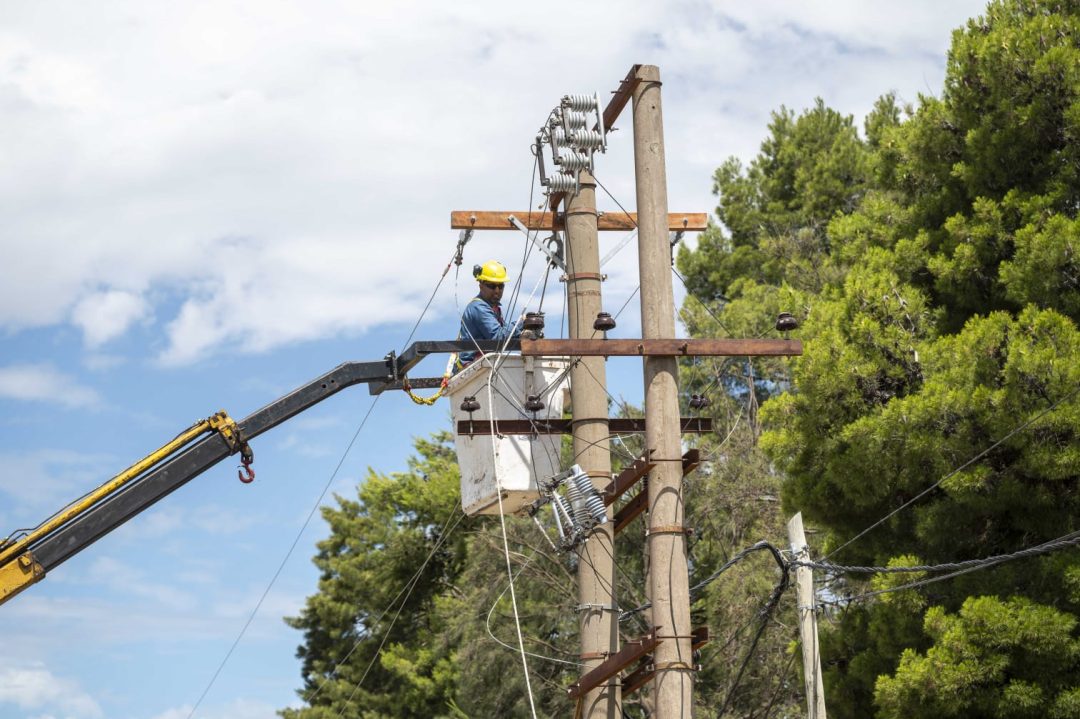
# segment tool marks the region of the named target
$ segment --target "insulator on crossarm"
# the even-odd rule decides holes
[[[553,192],[576,193],[578,187],[576,177],[560,173],[556,173],[548,177],[547,188]]]
[[[591,159],[587,154],[570,151],[561,154],[558,159],[558,163],[563,170],[577,171],[590,168],[591,163]]]
[[[562,113],[563,125],[567,130],[573,131],[577,129],[586,127],[588,123],[589,118],[587,114],[583,112],[578,112],[564,108]]]
[[[582,112],[588,112],[596,109],[598,102],[596,95],[572,94],[562,97],[561,105],[572,110]]]
[[[570,139],[570,144],[576,148],[581,149],[600,149],[604,144],[604,139],[600,132],[592,130],[586,130],[582,129],[572,133]]]
[[[567,137],[564,128],[560,126],[552,126],[550,134],[551,138],[554,143],[560,146],[563,146],[567,144]]]
[[[571,481],[577,485],[579,491],[584,498],[584,503],[593,523],[600,524],[608,520],[605,506],[603,500],[593,485],[590,477],[583,471],[579,471],[573,477]]]
[[[582,527],[587,526],[590,522],[590,512],[586,503],[587,498],[583,495],[577,482],[571,477],[565,482],[566,492],[566,497],[571,508],[575,527]]]

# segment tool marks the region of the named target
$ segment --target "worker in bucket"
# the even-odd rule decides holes
[[[459,339],[472,340],[502,340],[521,337],[521,323],[507,323],[502,314],[501,300],[507,280],[507,271],[504,265],[497,261],[491,260],[473,267],[473,274],[479,285],[479,293],[467,305],[462,315]],[[476,359],[481,353],[477,351],[461,352],[458,359],[458,370]]]

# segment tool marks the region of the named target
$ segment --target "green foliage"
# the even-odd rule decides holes
[[[337,508],[324,507],[323,516],[330,526],[331,536],[319,543],[315,563],[320,569],[319,593],[309,597],[301,614],[286,621],[304,633],[304,643],[299,649],[305,686],[300,694],[312,708],[281,712],[288,719],[315,719],[330,715],[361,718],[448,716],[448,704],[454,695],[457,671],[451,647],[436,640],[447,620],[439,613],[438,597],[454,585],[461,571],[467,546],[465,535],[458,526],[458,478],[454,455],[446,434],[414,443],[420,458],[410,458],[408,472],[387,476],[372,472],[358,488],[356,501],[336,496]],[[437,546],[426,567],[423,563]]]
[[[851,117],[846,117],[829,108],[819,99],[813,108],[797,116],[785,107],[773,114],[769,136],[761,145],[761,153],[745,171],[738,159],[730,158],[714,173],[714,191],[721,195],[716,215],[731,234],[714,227],[702,235],[695,250],[680,248],[677,262],[691,292],[705,301],[735,296],[734,281],[747,278],[764,284],[778,284],[787,281],[797,287],[817,289],[830,280],[824,261],[829,252],[825,228],[831,218],[854,207],[862,193],[868,171],[866,146],[858,137]],[[886,127],[888,110],[883,107],[880,125]]]
[[[721,223],[694,250],[682,249],[678,262],[697,298],[715,304],[727,336],[760,336],[772,313],[782,308],[799,315],[806,354],[771,376],[758,362],[741,365],[770,376],[751,393],[760,404],[761,449],[783,475],[783,504],[825,531],[821,552],[840,551],[833,561],[854,564],[936,563],[1006,553],[1080,529],[1080,404],[1074,391],[1080,384],[1080,273],[1076,254],[1080,240],[1080,6],[1073,2],[997,0],[953,36],[944,91],[904,109],[885,94],[866,119],[862,141],[821,104],[797,117],[783,108],[775,114],[760,152],[746,170],[733,158],[715,176]],[[1073,681],[1080,593],[1080,553],[1074,550],[1008,564],[862,602],[828,617],[822,638],[830,716],[1077,716],[1079,691]],[[869,581],[844,576],[830,587],[828,598],[895,586],[912,579],[893,576]],[[1000,622],[1008,638],[988,644],[978,622]],[[691,332],[716,331],[688,301]],[[918,501],[849,545],[848,540],[917,496]],[[827,137],[849,149],[834,162],[822,161]],[[691,365],[688,378],[705,374]]]
[[[882,719],[932,719],[954,717],[1062,718],[1077,716],[1076,696],[1080,688],[1080,641],[1074,637],[1077,617],[1018,597],[1002,600],[995,597],[973,597],[965,601],[957,614],[950,614],[940,607],[931,608],[925,615],[925,630],[934,643],[924,654],[910,649],[904,651],[894,676],[881,675],[876,684],[876,699]]]

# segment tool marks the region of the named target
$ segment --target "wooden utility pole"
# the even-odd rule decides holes
[[[579,550],[578,577],[580,648],[584,675],[619,650],[617,611],[615,601],[615,571],[612,522],[597,526]],[[566,283],[570,339],[590,339],[598,335],[592,325],[601,309],[601,282],[594,178],[585,170],[580,175],[580,192],[569,200],[565,211],[567,276]],[[602,491],[611,480],[611,470],[605,358],[593,356],[574,358],[570,372],[574,461],[591,477],[594,487]],[[583,710],[580,716],[595,719],[615,719],[621,715],[621,688],[618,681],[608,681],[590,690],[581,698]]]
[[[653,693],[647,699],[657,719],[686,719],[692,715],[693,650],[708,640],[707,626],[691,632],[689,585],[681,478],[701,461],[695,450],[682,454],[681,433],[711,432],[711,418],[680,417],[677,378],[678,356],[794,356],[803,353],[799,340],[709,339],[676,339],[668,231],[703,231],[707,225],[706,213],[668,213],[659,72],[656,66],[634,65],[604,108],[602,127],[610,129],[631,99],[638,211],[597,216],[594,177],[582,170],[577,195],[550,191],[551,213],[461,210],[450,213],[453,229],[538,231],[565,229],[570,339],[520,341],[522,356],[563,356],[572,358],[571,386],[572,420],[499,420],[499,433],[572,433],[575,459],[603,494],[610,518],[616,501],[623,501],[612,521],[595,528],[579,552],[579,584],[582,678],[566,690],[580,705],[582,717],[620,717],[622,698],[653,681]],[[592,328],[601,304],[597,232],[638,228],[642,339],[607,340]],[[626,640],[620,650],[615,597],[614,535],[646,510],[647,594],[651,603],[652,628],[642,637]],[[604,357],[637,356],[644,358],[645,421],[608,417]],[[645,430],[645,453],[613,479],[608,438],[610,432]],[[482,434],[491,430],[489,423],[464,420],[457,425],[457,434]],[[412,379],[413,386],[441,387],[442,378]],[[647,488],[631,494],[632,488],[648,474]]]
[[[655,649],[653,699],[657,719],[690,718],[692,711],[693,664],[688,571],[682,488],[682,458],[676,357],[645,357],[644,363],[646,446],[652,452],[651,461],[657,464],[648,477],[648,521],[646,530],[652,622],[660,642]],[[644,65],[637,68],[638,83],[632,97],[634,150],[637,198],[642,337],[646,339],[675,338],[674,301],[671,274],[667,216],[668,206],[659,70],[656,66]]]
[[[825,700],[821,668],[812,573],[811,568],[799,566],[796,571],[797,604],[804,673],[804,682],[808,712],[808,719],[826,719]],[[809,552],[800,512],[794,515],[787,524],[788,537],[792,552],[797,560],[809,560]]]

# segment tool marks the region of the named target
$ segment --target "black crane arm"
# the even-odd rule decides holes
[[[344,389],[359,384],[388,387],[400,382],[401,378],[426,355],[479,349],[486,352],[520,348],[519,342],[471,341],[416,342],[399,356],[391,352],[382,361],[345,363],[258,410],[235,424],[222,412],[196,425],[172,442],[100,487],[95,492],[63,509],[37,528],[24,535],[0,540],[0,605],[43,577],[48,572],[227,457],[238,452],[250,454],[249,441]]]

